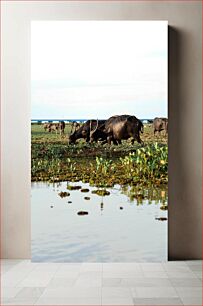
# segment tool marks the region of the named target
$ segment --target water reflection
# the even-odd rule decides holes
[[[158,221],[157,218],[167,218],[167,212],[160,209],[161,205],[167,205],[168,190],[162,186],[159,188],[147,188],[136,186],[123,186],[117,185],[112,188],[105,188],[111,195],[101,196],[91,192],[98,188],[79,182],[70,184],[74,186],[79,186],[90,190],[84,193],[79,190],[67,190],[67,182],[63,182],[54,184],[48,183],[32,183],[32,261],[74,262],[124,262],[167,261],[167,222]],[[71,195],[63,198],[58,194],[67,191]],[[77,215],[78,211],[87,211],[89,215]],[[87,201],[85,197],[89,198]]]
[[[134,202],[136,199],[137,204],[143,204],[147,198],[148,201],[148,204],[152,204],[153,202],[156,204],[161,203],[164,205],[166,205],[168,200],[168,189],[166,185],[164,186],[157,187],[153,186],[147,187],[141,186],[137,185],[139,186],[131,186],[133,187],[126,186],[122,186],[121,188],[121,192],[127,196],[129,197],[130,202]]]

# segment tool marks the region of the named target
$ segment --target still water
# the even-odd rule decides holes
[[[84,188],[88,188],[89,192],[83,193],[79,190],[66,190],[67,182],[63,182],[59,184],[32,183],[31,199],[32,207],[32,261],[37,262],[158,262],[167,260],[167,221],[160,221],[155,219],[161,217],[167,217],[167,211],[160,210],[161,200],[150,200],[145,198],[139,206],[136,199],[130,199],[128,192],[125,187],[125,193],[121,190],[120,185],[105,189],[111,192],[109,196],[102,197],[90,192],[96,188],[80,182],[74,183]],[[62,198],[57,194],[66,191],[70,193],[70,196]],[[89,215],[78,215],[78,211],[86,211]],[[90,200],[85,200],[84,197],[90,197]]]

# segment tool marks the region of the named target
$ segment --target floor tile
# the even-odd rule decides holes
[[[168,276],[166,272],[164,271],[144,271],[143,274],[144,277],[149,278],[168,278]]]
[[[163,262],[162,265],[165,266],[186,266],[187,264],[187,262],[183,260],[184,261],[171,261]]]
[[[164,270],[168,272],[174,272],[172,271],[179,272],[186,272],[190,273],[191,271],[191,267],[189,267],[189,266],[185,264],[186,265],[171,265],[163,264]]]
[[[53,277],[53,275],[49,275],[51,276],[47,276],[39,277],[41,276],[32,277],[28,277],[23,280],[17,284],[19,285],[17,286],[26,287],[44,287],[48,286],[48,285],[50,281]]]
[[[172,286],[177,287],[200,287],[202,285],[202,281],[200,279],[196,278],[171,278],[169,279],[172,285]]]
[[[80,273],[75,283],[75,286],[83,287],[101,287],[102,285],[102,272],[93,271],[90,271],[86,272]]]
[[[181,299],[183,303],[183,305],[191,305],[189,306],[203,305],[203,302],[201,297],[182,297]]]
[[[92,278],[102,278],[102,272],[100,271],[87,271],[85,272],[80,272],[79,274],[79,278],[87,279]]]
[[[142,272],[141,265],[138,263],[104,263],[103,266],[103,272],[127,272],[125,273],[132,272]]]
[[[79,298],[77,297],[84,298],[88,297],[96,298],[100,298],[101,296],[101,286],[100,288],[94,287],[95,288],[89,287],[77,287],[75,286],[71,288],[55,289],[45,289],[45,290],[41,297],[54,298]]]
[[[192,272],[174,271],[167,271],[167,274],[169,278],[197,278],[197,276],[191,271]]]
[[[116,287],[103,287],[102,290],[102,298],[124,298],[131,297],[131,292],[130,288]]]
[[[54,277],[61,278],[65,277],[66,278],[77,278],[79,276],[80,272],[80,268],[75,267],[77,268],[75,270],[73,267],[69,268],[69,267],[63,269],[60,267],[55,274]]]
[[[116,306],[127,306],[134,305],[133,299],[130,297],[126,297],[128,298],[102,298],[102,305],[106,305],[111,306],[115,305]]]
[[[80,272],[80,271],[82,268],[83,264],[72,264],[64,263],[59,265],[59,270],[57,271],[61,272],[59,271],[69,272],[67,273],[72,272]]]
[[[74,279],[78,278],[79,274],[79,271],[74,271],[76,272],[72,271],[69,272],[65,271],[61,271],[63,270],[56,272],[56,275],[55,273],[54,277],[59,278],[67,278]]]
[[[1,278],[1,282],[3,286],[8,287],[12,286],[16,286],[30,274],[35,268],[36,267],[29,264],[24,265],[23,262],[20,262],[20,263],[16,265],[11,269],[3,274]]]
[[[121,284],[121,286],[124,282],[126,285],[126,286],[133,287],[171,287],[171,283],[168,278],[163,279],[157,278],[134,278],[136,279],[130,278],[132,279],[128,278],[130,279],[122,279]]]
[[[11,287],[1,287],[1,297],[4,298],[12,298],[16,296],[21,290],[23,288]]]
[[[75,286],[84,287],[93,287],[91,288],[97,287],[101,287],[102,285],[102,281],[101,277],[100,279],[82,279],[78,278],[75,283]]]
[[[101,304],[101,298],[80,298],[68,298],[70,297],[64,298],[59,298],[61,297],[55,298],[45,298],[43,297],[39,299],[35,305],[58,305],[72,305],[72,306],[76,305],[80,305],[89,306],[89,305],[100,306]]]
[[[38,298],[41,296],[45,289],[46,288],[40,287],[23,287],[25,288],[21,288],[21,289],[16,296],[16,298],[29,298],[29,297],[33,298],[37,297]]]
[[[189,298],[194,297],[202,297],[202,287],[176,287],[175,289],[179,296],[182,297],[187,297]]]
[[[140,264],[143,271],[152,272],[162,272],[160,271],[164,272],[165,271],[163,266],[162,263],[142,263]]]
[[[179,297],[174,288],[170,287],[136,287],[135,290],[137,297],[146,298],[156,298],[163,297],[172,298]]]
[[[202,265],[200,264],[195,264],[197,265],[193,265],[189,266],[189,268],[191,271],[202,272]]]
[[[15,275],[9,274],[11,275],[2,275],[1,279],[1,283],[3,287],[13,287],[17,286],[24,280],[27,275],[28,274],[23,274]]]
[[[35,305],[35,303],[36,303],[38,299],[37,297],[21,298],[15,298],[17,297],[10,299],[4,302],[5,303],[1,306],[6,305],[14,305],[12,306],[16,305],[14,306],[19,305],[27,305],[25,306]]]
[[[13,268],[13,265],[3,265],[2,267],[1,265],[0,273],[3,274],[7,272]]]
[[[20,282],[19,282],[18,286],[25,287],[46,287],[50,281],[56,273],[58,269],[58,266],[56,265],[46,265],[45,263],[45,266],[38,267],[38,266],[33,270]]]
[[[122,280],[121,278],[102,278],[102,287],[123,287],[122,283],[121,285]],[[126,285],[123,286],[126,287]]]
[[[76,279],[75,277],[74,279],[68,278],[57,278],[55,277],[51,279],[47,286],[47,288],[51,289],[52,288],[62,288],[71,287],[75,285]]]
[[[34,271],[37,272],[45,272],[46,274],[46,271],[53,272],[51,271],[55,272],[61,267],[60,263],[38,263],[35,268]]]
[[[90,272],[88,271],[92,272],[90,271],[98,272],[102,272],[102,263],[84,263],[81,265],[80,272]]]
[[[103,278],[134,278],[143,277],[143,272],[126,271],[113,271],[111,272],[103,272]]]
[[[185,261],[187,265],[191,266],[192,265],[202,265],[202,260],[187,260]]]
[[[202,279],[202,272],[199,272],[193,271],[194,274],[197,278]]]
[[[148,305],[152,306],[161,305],[168,305],[172,306],[179,305],[183,305],[183,303],[181,299],[179,298],[134,298],[134,305]]]

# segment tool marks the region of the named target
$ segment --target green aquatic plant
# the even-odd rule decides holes
[[[74,162],[69,158],[67,158],[66,161],[70,171],[73,177],[74,172],[75,174],[76,168],[76,163]]]
[[[110,171],[112,163],[112,160],[101,158],[103,157],[96,157],[96,171],[101,173],[105,175]]]
[[[152,180],[161,178],[167,181],[168,159],[168,146],[161,146],[157,143],[151,144],[141,148],[137,149],[136,152],[131,153],[127,156],[123,158],[120,158],[121,163],[126,174],[129,177],[136,181],[137,178],[143,178],[141,179],[146,180],[152,179]]]

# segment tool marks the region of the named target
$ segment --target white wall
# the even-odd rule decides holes
[[[201,143],[201,46],[201,1],[162,1],[122,1],[117,2],[105,1],[86,2],[68,1],[5,1],[1,3],[2,9],[2,124],[2,176],[1,237],[2,241],[1,256],[5,258],[30,258],[31,235],[30,216],[30,20],[81,20],[104,20],[169,20],[169,61],[169,68],[170,72],[169,81],[169,97],[170,101],[169,110],[169,144],[170,148],[169,167],[170,174],[169,191],[169,255],[170,259],[200,258],[202,254],[201,243]]]

